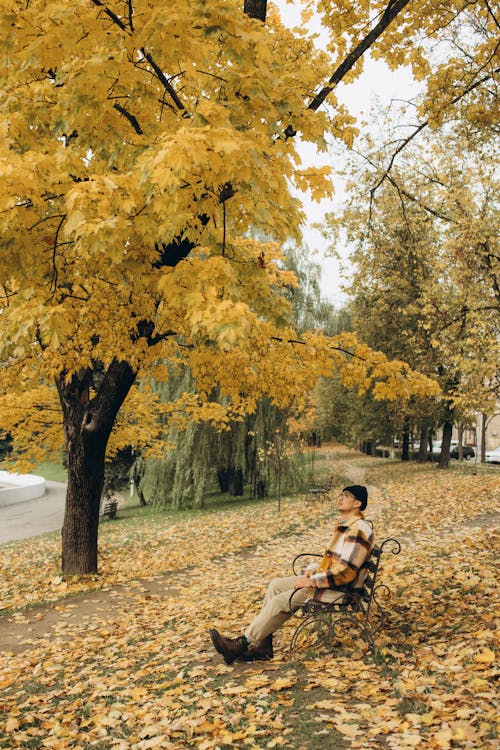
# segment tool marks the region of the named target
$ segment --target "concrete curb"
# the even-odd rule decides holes
[[[11,505],[24,502],[38,498],[44,495],[46,491],[46,480],[41,476],[29,474],[17,474],[4,471],[0,471],[0,507]]]

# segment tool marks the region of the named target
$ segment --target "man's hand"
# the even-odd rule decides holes
[[[302,575],[296,579],[294,586],[295,589],[302,588],[311,588],[312,586],[310,578],[308,575]]]

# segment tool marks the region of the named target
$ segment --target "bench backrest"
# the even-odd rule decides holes
[[[389,551],[393,554],[399,554],[401,547],[399,541],[393,538],[387,538],[380,543],[375,545],[368,559],[362,567],[366,574],[361,584],[352,589],[350,599],[353,604],[361,599],[366,605],[366,614],[368,618],[371,605],[376,589],[380,587],[388,588],[381,584],[377,584],[377,578],[382,556],[385,551]]]

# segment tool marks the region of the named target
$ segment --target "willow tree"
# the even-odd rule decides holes
[[[335,98],[334,88],[348,75],[358,75],[362,53],[371,46],[393,65],[410,62],[419,76],[427,76],[425,35],[435,35],[464,13],[485,14],[484,25],[491,25],[487,2],[472,10],[458,2],[446,8],[437,0],[412,5],[406,0],[370,4],[355,1],[347,7],[322,2],[305,4],[318,9],[331,33],[330,50],[318,53],[305,33],[284,29],[275,10],[266,14],[266,2],[181,0],[173,5],[160,0],[74,0],[2,0],[0,7],[0,136],[0,229],[2,237],[0,340],[2,422],[25,452],[49,446],[49,405],[40,388],[57,383],[68,461],[68,492],[62,538],[62,564],[66,575],[97,570],[97,531],[105,452],[118,413],[140,373],[166,377],[163,361],[187,363],[197,384],[197,395],[188,394],[174,412],[220,421],[254,408],[256,398],[267,391],[280,405],[302,395],[316,376],[332,367],[334,349],[315,335],[298,345],[294,333],[281,327],[286,301],[280,291],[290,281],[279,270],[277,245],[247,239],[251,227],[277,242],[298,237],[302,208],[290,188],[294,185],[320,199],[331,190],[327,168],[301,168],[296,144],[301,140],[324,150],[329,137],[353,140],[353,121]],[[389,367],[365,348],[361,359],[348,363],[347,378],[365,377],[373,364],[387,393],[409,388],[407,378],[389,380]],[[470,85],[462,66],[455,66],[443,80],[445,103]],[[489,46],[484,44],[474,63],[487,76]],[[43,422],[34,441],[30,411]],[[224,395],[224,408],[212,402],[214,388]],[[332,111],[318,111],[328,97]]]

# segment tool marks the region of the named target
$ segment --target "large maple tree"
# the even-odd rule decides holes
[[[409,40],[420,38],[423,24],[432,34],[447,13],[436,0],[429,0],[410,15],[407,0],[378,3],[374,22],[366,2],[354,2],[347,8],[319,2],[317,6],[332,34],[331,51],[317,51],[305,33],[287,30],[265,2],[181,0],[174,4],[153,0],[2,1],[0,17],[0,73],[4,83],[0,99],[0,225],[3,244],[0,285],[0,348],[3,427],[18,431],[22,446],[39,449],[48,438],[44,425],[22,442],[22,429],[32,411],[45,416],[51,406],[40,398],[45,384],[57,383],[68,461],[68,495],[62,535],[62,561],[65,574],[96,572],[98,519],[106,447],[120,409],[140,374],[166,377],[164,362],[182,361],[190,367],[199,392],[176,407],[188,416],[222,421],[251,408],[264,391],[281,404],[301,396],[354,339],[332,342],[313,334],[297,343],[293,332],[283,327],[288,308],[280,290],[292,279],[280,270],[278,244],[298,234],[303,211],[290,186],[309,189],[317,199],[332,190],[326,168],[302,169],[296,147],[299,139],[324,149],[329,135],[352,140],[352,118],[335,102],[334,87],[347,75],[358,73],[360,56],[385,33],[378,53],[396,64],[407,61]],[[379,394],[393,396],[426,386],[399,363],[393,367],[365,347],[357,348],[358,359],[349,363],[345,378],[380,377]],[[425,59],[417,44],[414,59],[417,72],[425,69]],[[334,110],[317,111],[328,95]],[[248,238],[257,231],[271,241],[261,242]],[[392,23],[404,10],[405,22]],[[15,404],[24,406],[25,420]]]

